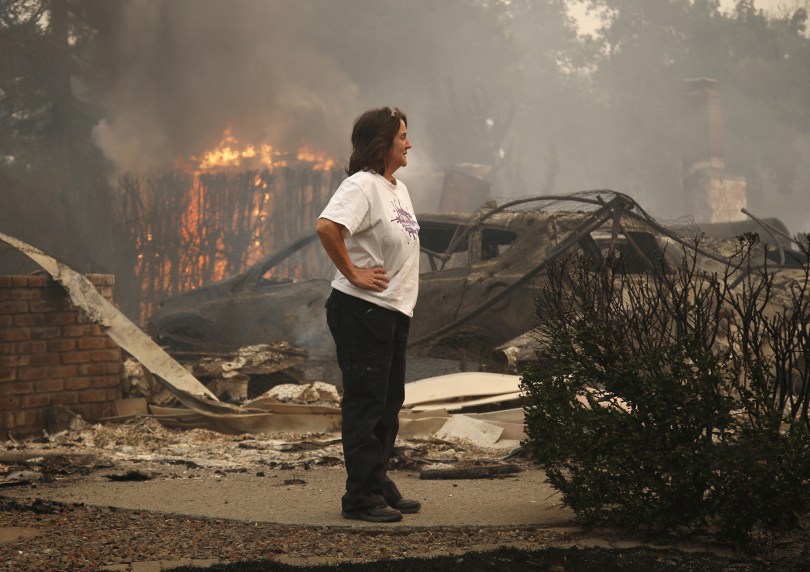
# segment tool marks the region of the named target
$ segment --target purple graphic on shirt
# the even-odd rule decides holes
[[[392,201],[393,209],[394,207],[395,218],[390,220],[401,225],[411,238],[417,238],[420,228],[414,216],[406,210],[396,201]]]

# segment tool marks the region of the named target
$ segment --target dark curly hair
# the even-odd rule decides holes
[[[384,107],[368,110],[355,120],[351,137],[353,149],[348,166],[345,170],[349,176],[363,170],[370,170],[379,174],[383,174],[385,170],[386,155],[392,147],[394,139],[399,130],[401,119],[407,127],[407,116],[396,107]]]

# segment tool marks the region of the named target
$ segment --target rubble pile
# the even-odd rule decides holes
[[[259,404],[264,413],[242,413],[230,417],[263,419],[258,431],[228,432],[209,427],[194,427],[190,419],[201,420],[200,413],[185,408],[166,408],[144,403],[145,410],[91,425],[77,416],[62,431],[23,441],[9,441],[0,455],[0,488],[102,469],[141,475],[164,471],[169,467],[257,472],[267,468],[295,469],[341,464],[343,459],[339,425],[331,431],[299,431],[269,430],[274,426],[316,426],[319,419],[340,416],[338,388],[322,382],[302,385],[279,385],[244,406],[247,412]],[[519,450],[519,439],[522,435],[522,411],[517,409],[478,413],[453,414],[446,410],[470,402],[459,397],[452,403],[453,389],[436,391],[436,387],[464,384],[474,380],[475,394],[494,393],[493,402],[516,382],[514,378],[492,380],[497,374],[478,374],[442,376],[417,383],[406,401],[410,408],[403,409],[401,439],[397,442],[392,467],[430,471],[476,466],[468,478],[497,475],[496,465]],[[432,404],[437,407],[414,411],[411,407]],[[219,421],[230,416],[220,415],[208,417]]]
[[[311,384],[300,385],[292,384],[281,384],[267,391],[260,397],[267,398],[273,398],[277,400],[281,403],[295,403],[312,405],[339,406],[340,402],[340,398],[336,386],[322,382],[315,382]]]

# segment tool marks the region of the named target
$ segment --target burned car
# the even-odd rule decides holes
[[[535,324],[534,301],[543,285],[543,276],[549,262],[578,250],[599,261],[608,250],[630,273],[643,273],[657,265],[678,264],[668,259],[667,244],[677,242],[689,246],[691,241],[651,219],[630,197],[613,191],[592,191],[563,196],[542,196],[487,203],[474,213],[418,214],[422,254],[419,297],[411,327],[410,343],[412,355],[468,360],[479,363],[492,360],[492,350],[530,331]],[[330,355],[334,348],[326,326],[323,305],[329,293],[333,269],[313,234],[302,238],[277,253],[267,256],[239,275],[165,300],[149,320],[148,331],[161,342],[199,347],[237,347],[250,344],[286,341],[308,350],[311,356]],[[724,256],[705,251],[704,258],[722,265]],[[306,279],[302,268],[314,269]]]
[[[629,197],[609,191],[597,193],[582,193],[566,196],[543,196],[487,203],[474,214],[424,215],[420,217],[420,239],[423,255],[420,294],[411,328],[412,353],[442,357],[469,358],[479,362],[488,360],[492,349],[530,330],[537,320],[534,311],[536,297],[544,283],[543,276],[549,261],[576,251],[592,255],[596,261],[609,249],[613,250],[629,272],[643,272],[656,264],[665,264],[664,242],[633,210],[641,211]]]
[[[162,300],[146,325],[148,333],[161,343],[177,349],[215,350],[230,351],[247,345],[286,342],[308,350],[312,354],[330,351],[331,338],[325,329],[323,305],[331,289],[330,281],[323,270],[315,278],[303,279],[297,276],[308,260],[318,260],[321,249],[315,234],[302,237],[279,251],[263,258],[238,275]],[[315,264],[322,268],[325,264]]]

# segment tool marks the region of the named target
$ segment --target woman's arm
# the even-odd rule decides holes
[[[356,287],[381,292],[388,287],[389,278],[382,267],[378,266],[366,269],[353,266],[343,239],[343,232],[344,226],[326,218],[318,218],[315,228],[324,249],[341,274],[346,277],[349,282]]]

